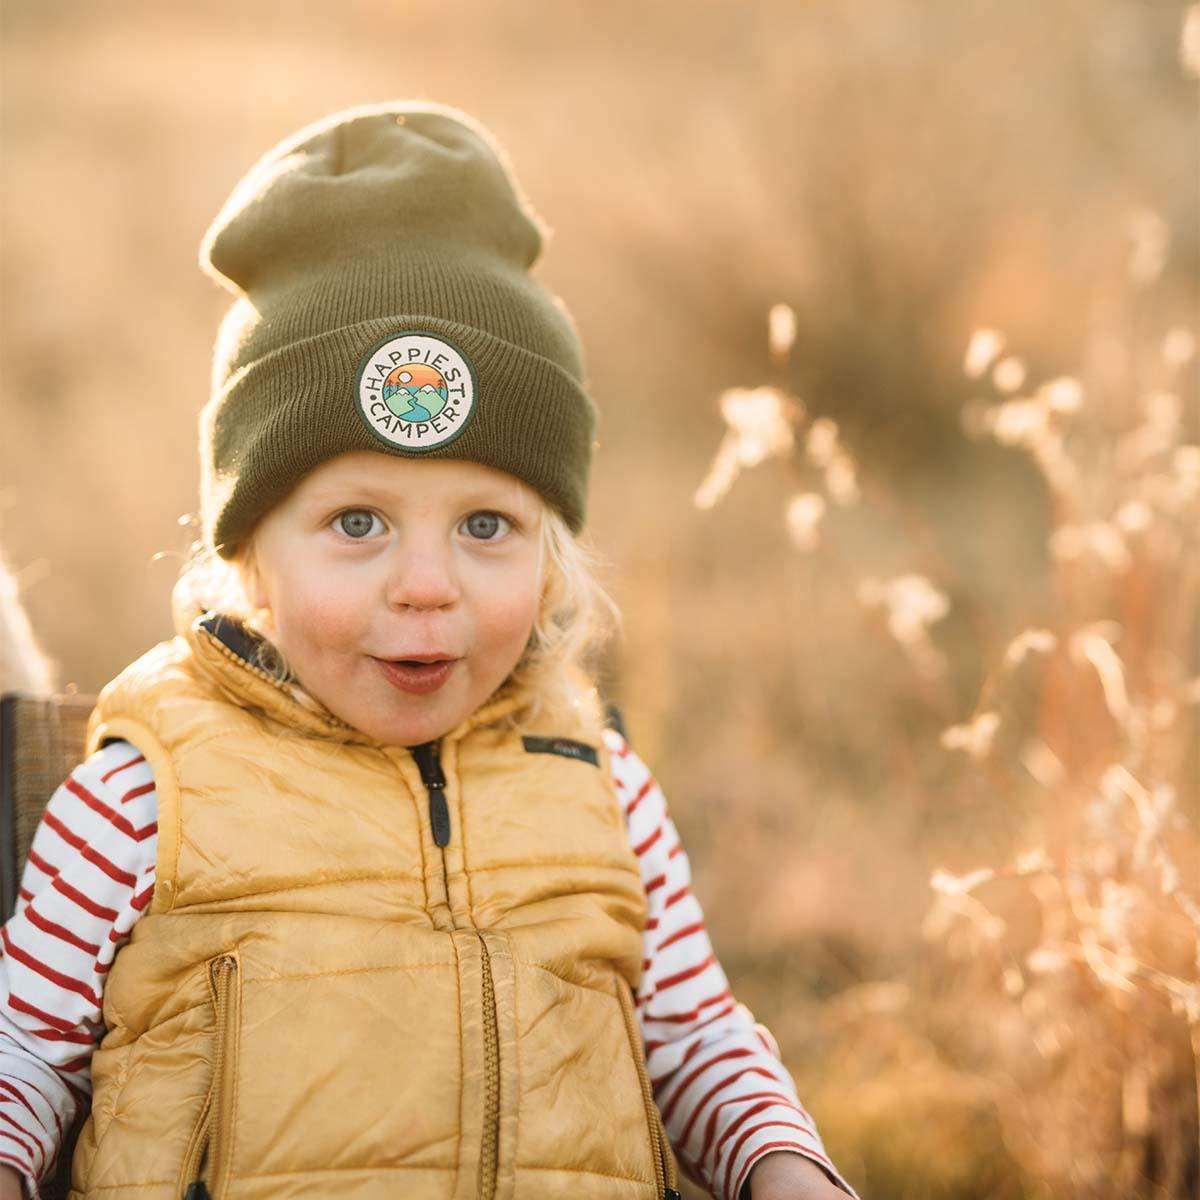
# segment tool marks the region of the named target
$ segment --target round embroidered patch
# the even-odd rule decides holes
[[[473,416],[476,391],[475,370],[464,352],[441,336],[413,330],[390,335],[364,355],[357,372],[355,388],[357,410],[370,431],[383,442],[412,451],[428,450],[450,443],[462,433]]]

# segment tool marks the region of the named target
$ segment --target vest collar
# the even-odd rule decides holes
[[[185,626],[182,634],[198,666],[237,703],[249,704],[279,721],[312,735],[345,742],[383,747],[388,745],[336,716],[302,687],[296,679],[269,667],[273,660],[267,640],[233,615],[212,611],[198,615]],[[435,740],[443,745],[460,739],[473,729],[490,724],[520,708],[524,698],[508,680],[488,700],[447,733]],[[269,652],[260,656],[258,651],[265,647]]]

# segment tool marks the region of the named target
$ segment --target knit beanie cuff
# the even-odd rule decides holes
[[[465,458],[519,476],[559,510],[575,534],[583,528],[595,411],[593,402],[579,382],[555,362],[475,327],[435,316],[407,314],[386,318],[372,318],[285,345],[241,368],[211,400],[202,417],[203,452],[207,460],[230,465],[205,477],[202,500],[206,539],[222,557],[230,557],[249,534],[257,518],[283,499],[303,476],[326,460],[342,452],[383,450],[405,458]],[[407,451],[381,441],[362,419],[351,391],[364,355],[391,335],[425,331],[449,341],[463,352],[475,370],[479,388],[471,418],[456,439],[432,450]],[[334,380],[341,395],[329,395]]]

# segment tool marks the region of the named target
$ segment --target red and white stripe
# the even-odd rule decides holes
[[[691,868],[662,792],[645,764],[616,732],[606,731],[618,796],[622,797],[629,839],[639,858],[650,911],[644,936],[643,977],[636,1000],[653,1091],[675,1154],[717,1198],[737,1200],[754,1162],[776,1150],[798,1153],[817,1163],[836,1184],[851,1196],[858,1196],[829,1160],[812,1118],[799,1101],[792,1078],[781,1061],[775,1039],[734,996],[708,936],[701,907],[691,888]]]
[[[103,1031],[101,1008],[104,982],[115,954],[152,896],[157,827],[157,805],[152,775],[144,758],[130,744],[116,741],[79,765],[51,798],[33,838],[14,914],[0,930],[0,1161],[23,1172],[28,1195],[37,1195],[33,1181],[51,1170],[63,1135],[91,1094],[90,1057]]]
[[[158,806],[149,764],[129,743],[114,741],[80,765],[52,796],[32,842],[15,914],[0,930],[0,1158],[23,1173],[28,1195],[36,1197],[35,1180],[50,1171],[61,1138],[90,1094],[90,1055],[103,1033],[101,1006],[104,983],[113,958],[153,896]],[[812,1119],[799,1102],[773,1037],[733,995],[705,930],[703,914],[690,888],[690,867],[661,791],[645,765],[617,732],[605,732],[631,844],[639,859],[650,912],[644,936],[643,978],[636,1001],[655,1096],[675,1152],[718,1198],[737,1200],[753,1162],[775,1149],[796,1152],[816,1161],[848,1195],[858,1197],[830,1163]]]

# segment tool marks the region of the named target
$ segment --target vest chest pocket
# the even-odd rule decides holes
[[[680,1193],[675,1190],[678,1181],[675,1162],[661,1117],[654,1098],[641,1041],[641,1035],[630,990],[624,978],[619,973],[615,974],[617,995],[621,1004],[634,1062],[638,1072],[650,1140],[650,1148],[658,1195],[665,1200],[681,1200]]]
[[[221,1200],[228,1177],[233,1138],[233,1114],[237,1073],[237,1055],[239,1015],[239,966],[236,954],[226,953],[208,962],[208,985],[214,1012],[213,1072],[211,1082],[186,1151],[176,1194],[186,1200]]]

